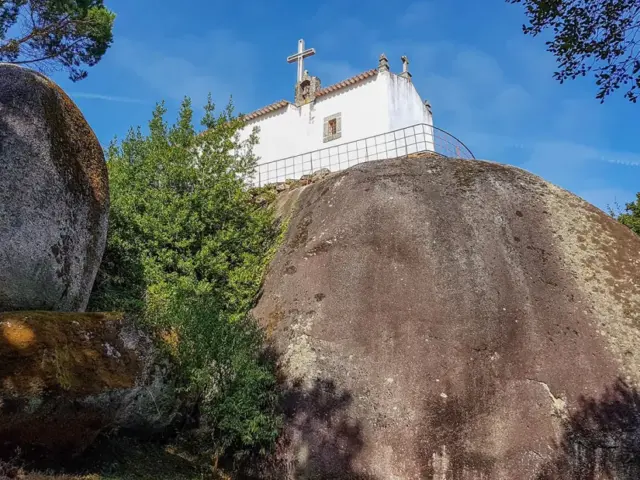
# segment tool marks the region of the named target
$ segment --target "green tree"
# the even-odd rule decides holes
[[[620,222],[628,227],[637,234],[640,235],[640,192],[637,195],[636,201],[626,204],[624,213],[614,214]]]
[[[275,223],[272,208],[257,205],[244,179],[255,171],[256,159],[252,152],[257,139],[255,132],[245,141],[239,141],[238,131],[245,123],[234,115],[231,103],[216,117],[211,99],[207,102],[201,123],[205,130],[198,134],[194,128],[191,103],[188,98],[183,101],[176,124],[170,126],[164,121],[165,104],[158,104],[149,123],[149,134],[143,135],[140,129],[132,129],[121,143],[112,142],[107,154],[111,203],[109,232],[106,251],[94,288],[90,305],[91,310],[123,310],[135,315],[161,332],[183,375],[184,391],[198,400],[200,410],[213,429],[211,448],[217,456],[229,448],[236,450],[268,445],[276,439],[278,423],[274,368],[262,358],[262,332],[248,315],[261,284],[264,270],[282,231]]]
[[[28,66],[46,72],[60,68],[68,70],[70,80],[77,81],[86,77],[87,73],[83,66],[93,66],[99,62],[112,43],[112,32],[115,15],[103,5],[103,0],[0,0],[0,61]]]
[[[627,89],[624,96],[634,103],[637,99],[640,86],[640,48],[638,48],[640,28],[640,2],[636,0],[506,0],[510,3],[523,3],[529,24],[523,26],[523,33],[535,36],[550,29],[551,39],[546,42],[547,48],[557,59],[558,69],[553,76],[562,83],[566,80],[589,74],[594,75],[598,89],[597,98],[604,102],[605,97],[622,86]]]

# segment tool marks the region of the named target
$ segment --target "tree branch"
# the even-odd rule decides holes
[[[11,45],[15,45],[16,44],[20,45],[25,43],[34,38],[45,35],[59,29],[63,28],[71,22],[71,15],[66,15],[68,16],[64,17],[58,22],[42,29],[37,28],[35,25],[32,31],[27,35],[17,40],[12,39],[3,45],[0,45],[0,53],[6,49]],[[77,22],[80,23],[81,21]]]
[[[66,52],[84,39],[80,38],[66,46],[64,49],[55,52],[49,55],[35,59],[23,60],[15,61],[11,62],[12,64],[21,65],[40,62],[53,59],[57,57]]]

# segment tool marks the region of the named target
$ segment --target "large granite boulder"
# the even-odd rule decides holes
[[[53,82],[37,72],[7,64],[0,64],[0,311],[31,309],[72,311],[84,311],[103,254],[106,240],[109,200],[107,170],[102,149],[94,133],[73,101]]]
[[[319,182],[287,193],[277,204],[282,214],[292,212],[286,239],[271,264],[255,314],[265,328],[287,374],[287,448],[282,448],[286,468],[276,478],[514,480],[640,478],[640,396],[636,390],[640,377],[640,239],[629,230],[583,200],[520,169],[487,162],[457,160],[426,156],[421,158],[364,163]]]
[[[150,338],[119,314],[20,311],[0,313],[0,455],[10,455],[17,447],[30,456],[48,456],[60,459],[78,454],[88,447],[100,433],[126,432],[141,435],[151,435],[163,433],[180,419],[180,407],[170,374],[171,367],[163,361]]]

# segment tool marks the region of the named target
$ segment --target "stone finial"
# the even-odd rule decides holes
[[[383,53],[382,53],[379,58],[378,70],[379,72],[384,71],[389,71],[389,63],[387,58],[385,54]]]
[[[403,55],[402,57],[401,55],[401,59],[403,66],[403,70],[400,76],[409,80],[411,80],[411,74],[408,70],[408,68],[409,62],[408,57]]]

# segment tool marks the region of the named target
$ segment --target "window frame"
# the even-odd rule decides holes
[[[323,123],[323,143],[325,143],[341,138],[342,134],[341,116],[341,112],[334,114],[330,115],[324,118]],[[335,133],[331,134],[329,126],[331,121],[335,121],[336,130]]]

